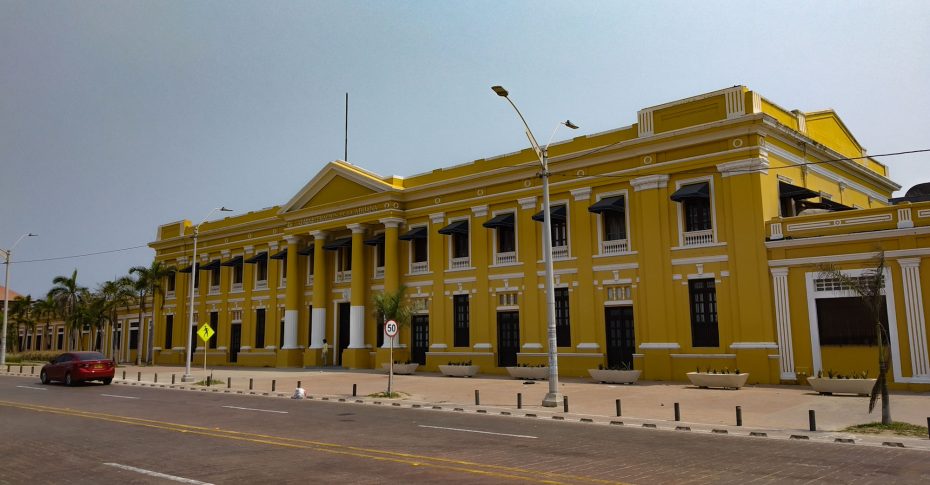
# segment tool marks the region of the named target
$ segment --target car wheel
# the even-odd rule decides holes
[[[72,380],[71,374],[70,372],[66,373],[65,377],[64,382],[66,386],[72,386],[76,383]]]
[[[47,375],[46,371],[42,370],[40,374],[40,379],[42,384],[49,384],[50,380]]]
[[[112,378],[106,378],[102,380],[102,381],[104,385],[110,385],[112,381]]]

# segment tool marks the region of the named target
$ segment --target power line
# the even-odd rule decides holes
[[[49,261],[71,259],[96,255],[112,253],[125,251],[148,247],[146,244],[124,248],[88,253],[76,255],[37,259],[17,261],[17,260],[12,261],[11,264],[16,264]]]

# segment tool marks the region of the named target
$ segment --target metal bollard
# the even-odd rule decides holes
[[[674,405],[674,421],[680,421],[680,408],[679,403],[675,402]]]
[[[172,374],[171,377],[171,384],[174,385],[175,383],[175,376],[176,378],[175,374]]]
[[[141,371],[137,373],[137,381],[141,381]]]
[[[7,364],[7,373],[10,373],[11,369],[11,365]]]
[[[816,422],[815,411],[813,410],[809,410],[809,427],[810,431],[816,431]]]
[[[19,373],[22,374],[23,372],[23,367],[22,363],[19,367]]]
[[[352,396],[355,397],[357,396],[357,384],[353,384]]]
[[[565,413],[569,412],[569,405],[568,396],[563,396],[563,408]]]
[[[742,426],[742,415],[741,406],[736,406],[736,426]]]
[[[253,390],[253,378],[250,378],[249,381],[249,390]]]
[[[517,393],[517,409],[522,409],[522,393]]]
[[[214,378],[212,371],[208,377],[208,386],[212,386],[216,381]]]
[[[35,369],[34,366],[31,366],[30,370],[30,374],[34,374],[35,373]]]
[[[297,388],[301,388],[302,387],[302,383],[299,379],[297,382]]]
[[[930,438],[930,417],[927,418],[928,430],[928,438]]]
[[[618,417],[622,416],[621,401],[621,399],[616,399],[615,402],[616,412],[616,416]]]
[[[154,373],[154,383],[157,383],[158,382],[158,378],[157,373]]]
[[[122,373],[122,380],[125,380],[126,378],[126,373],[125,369]]]
[[[479,390],[476,389],[474,392],[475,396],[475,406],[480,405],[480,397]]]
[[[227,389],[231,389],[231,377],[227,377]]]
[[[273,392],[275,392],[276,388],[276,380],[273,379],[272,381],[271,390]]]

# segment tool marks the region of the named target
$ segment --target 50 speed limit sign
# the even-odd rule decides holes
[[[385,322],[384,331],[385,335],[392,338],[397,335],[398,329],[398,324],[393,320],[389,320]]]

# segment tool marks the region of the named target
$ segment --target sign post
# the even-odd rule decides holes
[[[384,327],[384,332],[386,336],[390,338],[390,356],[389,373],[388,389],[387,391],[389,397],[392,393],[393,369],[394,365],[393,358],[393,348],[394,338],[397,334],[398,330],[398,324],[393,320],[386,320]]]
[[[208,323],[204,323],[197,332],[197,333],[200,338],[204,343],[204,372],[206,377],[207,367],[207,350],[208,346],[207,344],[209,339],[216,333]],[[208,381],[208,387],[210,384]],[[207,380],[207,377],[204,378]]]

